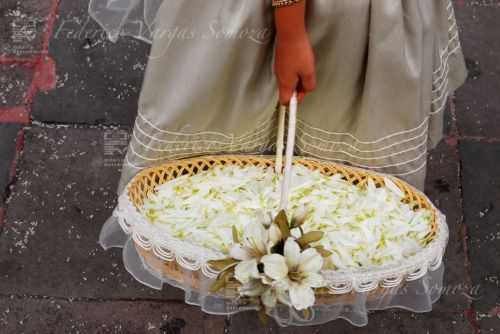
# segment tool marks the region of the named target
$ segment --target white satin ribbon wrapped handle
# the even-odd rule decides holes
[[[287,142],[285,156],[285,163],[283,173],[283,177],[282,190],[280,204],[280,209],[286,209],[288,203],[291,181],[291,173],[293,154],[295,143],[296,121],[297,108],[298,104],[297,93],[295,90],[289,104],[289,116],[288,125]],[[279,119],[277,140],[276,149],[275,173],[280,173],[282,169],[282,157],[284,141],[285,113],[287,107],[284,106],[280,106],[279,111]]]

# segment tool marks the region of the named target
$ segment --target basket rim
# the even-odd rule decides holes
[[[435,219],[438,229],[436,237],[417,253],[405,259],[395,260],[381,265],[335,270],[328,269],[321,272],[327,281],[331,293],[345,293],[354,290],[362,292],[373,290],[380,285],[393,285],[402,279],[413,280],[420,278],[429,270],[436,270],[441,264],[448,240],[449,232],[445,217],[435,206],[424,193],[403,181],[390,175],[316,158],[297,156],[293,160],[299,159],[308,160],[383,177],[402,182],[425,199],[435,213]],[[190,270],[200,270],[210,278],[215,278],[219,272],[213,270],[206,261],[228,257],[222,252],[192,244],[187,241],[170,236],[166,231],[152,224],[140,214],[128,196],[129,187],[136,179],[151,169],[182,162],[214,158],[257,158],[274,159],[274,156],[262,154],[254,155],[229,155],[207,155],[167,161],[150,166],[139,172],[130,180],[119,197],[117,206],[113,212],[125,233],[132,236],[136,244],[147,250],[153,250],[156,255],[166,261],[176,261],[184,268]]]

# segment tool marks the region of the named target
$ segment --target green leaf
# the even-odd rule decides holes
[[[331,255],[333,254],[332,252],[325,249],[322,245],[317,245],[319,246],[314,247],[322,257],[326,257]]]
[[[237,230],[234,224],[232,227],[232,235],[234,243],[239,243],[238,235]]]
[[[266,308],[261,303],[261,305],[258,312],[259,319],[261,323],[263,326],[267,326],[268,322],[267,319]]]
[[[217,260],[211,260],[207,261],[208,263],[218,271],[221,271],[225,269],[234,264],[239,262],[240,261],[232,258],[225,258],[227,259]]]
[[[314,242],[318,241],[322,239],[324,235],[324,232],[320,231],[311,231],[301,236],[297,241],[301,246],[305,246],[313,242]]]
[[[218,291],[224,287],[234,276],[234,270],[229,270],[222,273],[219,277],[212,287],[211,286],[210,292],[212,292],[214,293]]]
[[[280,229],[281,234],[283,240],[287,240],[290,235],[290,228],[287,216],[285,210],[282,209],[275,218],[274,222]]]

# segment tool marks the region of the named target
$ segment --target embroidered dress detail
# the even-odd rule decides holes
[[[307,4],[306,23],[315,54],[318,88],[303,101],[297,121],[297,154],[343,163],[397,176],[422,190],[425,178],[427,151],[435,147],[442,137],[443,115],[449,94],[463,82],[466,72],[451,0],[432,0],[335,2],[318,0]],[[262,154],[275,148],[278,89],[273,72],[273,14],[268,1],[234,1],[166,0],[159,6],[152,2],[140,0],[123,22],[125,28],[138,7],[157,8],[154,30],[165,33],[154,38],[139,102],[138,114],[124,164],[118,194],[137,171],[160,162],[205,154],[228,153]],[[129,8],[133,1],[125,5],[125,0],[108,1],[107,8]],[[180,29],[189,33],[189,38],[168,33]]]

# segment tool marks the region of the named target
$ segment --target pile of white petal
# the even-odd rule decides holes
[[[311,231],[323,231],[326,235],[317,243],[334,253],[324,261],[324,269],[343,269],[382,264],[409,257],[424,247],[424,239],[431,230],[431,211],[425,210],[412,211],[412,205],[402,203],[403,193],[389,180],[385,178],[386,187],[377,188],[371,179],[363,190],[342,179],[340,175],[326,176],[302,166],[292,167],[291,194],[287,212],[306,206],[310,210],[302,227],[304,233]],[[140,211],[150,222],[170,235],[200,246],[227,253],[228,248],[233,244],[232,225],[236,226],[238,233],[242,235],[243,227],[254,222],[266,212],[271,212],[273,217],[278,213],[281,188],[281,174],[276,174],[272,168],[230,166],[217,166],[190,177],[183,176],[157,186],[155,193],[150,193]]]

